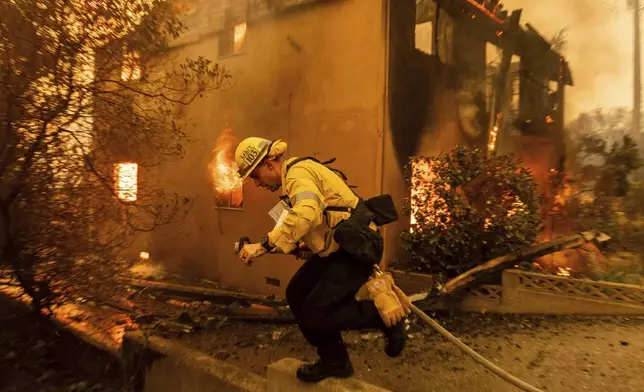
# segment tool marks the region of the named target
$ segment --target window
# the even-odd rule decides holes
[[[486,82],[486,108],[488,112],[493,110],[492,105],[493,98],[496,99],[495,94],[495,89],[503,55],[503,51],[498,46],[486,41]],[[506,97],[508,98],[511,110],[518,113],[521,100],[521,76],[520,72],[521,64],[521,58],[514,54],[511,59],[510,69],[508,71],[508,75],[507,84],[508,88]],[[498,101],[494,104],[498,105]]]
[[[487,79],[486,88],[486,109],[488,112],[492,111],[492,103],[494,95],[494,88],[496,80],[496,76],[500,66],[502,56],[502,52],[500,48],[494,44],[486,41],[485,57],[486,55],[486,81]]]
[[[415,45],[416,49],[430,55],[433,54],[433,22],[424,22],[416,25],[415,32]]]
[[[140,79],[142,71],[140,61],[140,56],[138,52],[125,52],[123,57],[123,61],[121,71],[121,79],[124,81],[135,81]]]
[[[243,52],[245,45],[246,39],[247,23],[246,22],[235,25],[233,31],[233,54],[238,54]]]
[[[230,28],[227,29],[219,35],[219,57],[224,57],[244,53],[246,43],[247,29],[247,22],[236,24]]]
[[[438,19],[437,38],[438,41],[437,46],[437,50],[438,56],[441,62],[447,65],[454,65],[454,47],[453,49],[454,31],[455,25],[454,20],[446,11],[441,11]]]
[[[134,163],[119,163],[115,165],[114,181],[115,183],[115,189],[118,199],[128,202],[133,202],[137,200],[138,170],[138,164]]]
[[[513,112],[513,117],[517,117],[520,109],[521,97],[521,86],[522,82],[521,71],[521,60],[519,56],[513,54],[511,62],[508,78],[509,86],[509,104],[510,108]]]

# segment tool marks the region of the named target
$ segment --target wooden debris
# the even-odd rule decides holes
[[[296,324],[295,320],[292,315],[286,316],[264,316],[242,315],[234,315],[232,316],[227,316],[228,320],[234,321],[257,322],[261,323],[284,324]]]
[[[249,301],[267,304],[274,304],[284,302],[277,300],[273,300],[264,296],[211,288],[202,287],[144,280],[133,280],[129,282],[133,287],[142,288],[146,288],[153,291],[158,291],[185,297],[194,298],[204,300],[211,300],[214,302],[229,304],[235,301]]]
[[[291,313],[289,309],[278,309],[273,307],[265,306],[252,306],[250,307],[234,308],[230,308],[224,309],[223,314],[227,316],[239,316],[262,317],[269,317],[267,318],[276,317],[291,316]]]
[[[174,321],[170,320],[160,320],[157,324],[159,327],[165,330],[176,333],[193,333],[194,329],[193,325],[189,325]]]
[[[517,263],[546,255],[566,249],[574,248],[585,244],[591,241],[603,242],[611,238],[599,231],[589,231],[556,238],[556,239],[546,242],[496,258],[469,270],[449,281],[441,288],[440,293],[442,296],[449,295],[454,295],[480,282],[481,278],[483,278],[501,270],[513,267]]]
[[[185,309],[190,307],[190,305],[188,303],[174,299],[170,299],[165,302],[168,304],[177,307]]]

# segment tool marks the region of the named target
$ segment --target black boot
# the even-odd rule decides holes
[[[305,382],[319,382],[329,377],[344,378],[350,378],[354,373],[354,369],[350,360],[348,359],[344,359],[346,360],[326,361],[319,360],[311,364],[306,364],[299,368],[296,373],[298,379]]]
[[[391,327],[385,327],[383,331],[385,336],[386,345],[385,349],[385,353],[390,357],[395,357],[399,356],[402,352],[405,346],[407,337],[405,329],[405,324],[404,320],[402,320],[395,325]]]

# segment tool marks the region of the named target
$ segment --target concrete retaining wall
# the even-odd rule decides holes
[[[458,304],[444,302],[432,304],[432,308],[452,308],[456,306],[465,311],[532,314],[618,315],[644,315],[644,286],[578,279],[561,276],[543,274],[511,269],[503,271],[501,285],[480,285],[469,289],[464,299]],[[429,275],[390,270],[398,286],[409,295],[425,292],[433,283],[433,276]],[[418,301],[422,301],[424,297],[415,295]]]
[[[148,337],[140,332],[131,332],[125,334],[122,347],[123,356],[126,362],[126,369],[128,376],[132,379],[133,391],[138,392],[223,392],[242,391],[257,392],[266,390],[266,379],[253,373],[247,372],[232,365],[186,347],[178,343],[157,337]]]
[[[644,315],[644,286],[640,286],[569,278],[514,270],[506,270],[503,275],[503,284],[502,305],[505,310],[517,313],[579,314],[600,315]]]
[[[505,270],[503,274],[501,286],[489,285],[482,285],[471,290],[469,294],[461,304],[461,309],[468,311],[482,311],[508,313],[535,314],[615,315],[644,315],[644,286],[631,285],[578,279],[514,270]]]
[[[359,392],[385,392],[389,391],[354,378],[342,380],[336,379],[328,379],[316,384],[301,383],[295,376],[296,369],[303,363],[295,359],[286,358],[270,365],[267,374],[267,378],[246,371],[197,351],[188,348],[178,343],[157,337],[148,337],[140,332],[129,332],[124,335],[122,351],[126,364],[126,372],[133,392],[238,392],[242,391],[255,392],[297,392],[301,391],[312,392],[352,391]]]

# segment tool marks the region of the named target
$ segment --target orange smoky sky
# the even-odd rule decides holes
[[[633,14],[627,7],[627,0],[504,0],[506,10],[524,9],[521,17],[523,25],[527,22],[536,28],[547,40],[563,28],[567,28],[567,43],[563,53],[569,62],[571,67],[575,86],[568,88],[566,98],[566,122],[572,121],[581,113],[600,107],[632,107],[633,85]]]

